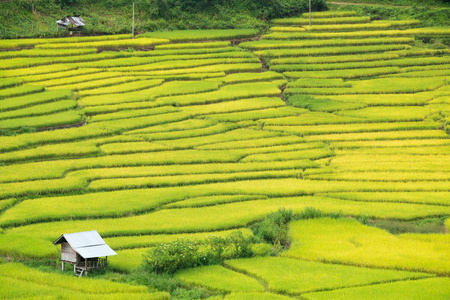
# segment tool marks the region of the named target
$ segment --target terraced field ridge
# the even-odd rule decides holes
[[[450,38],[450,28],[422,28],[418,21],[374,21],[350,11],[315,13],[312,28],[307,17],[274,20],[269,33],[263,35],[253,30],[217,30],[146,33],[133,40],[129,35],[50,39],[0,40],[0,256],[0,298],[67,297],[93,299],[167,299],[177,291],[218,299],[448,299],[450,295],[450,127],[450,49],[431,49],[419,47],[418,39]],[[72,278],[72,271],[57,271],[58,249],[51,243],[63,233],[97,230],[119,255],[111,258],[108,272],[87,278]],[[211,248],[211,240],[225,248],[217,264],[196,263],[197,267],[177,269],[170,277],[177,289],[137,279],[147,273],[143,257],[187,240],[198,248],[197,256]],[[280,210],[294,213],[291,222],[282,225],[288,236],[271,244],[258,233],[258,224]],[[250,241],[246,259],[235,244],[238,239]],[[35,267],[50,262],[51,267]]]

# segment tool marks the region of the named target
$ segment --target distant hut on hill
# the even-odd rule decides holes
[[[74,274],[80,277],[84,274],[87,276],[88,271],[95,269],[101,269],[107,265],[107,256],[117,255],[104,241],[96,230],[93,231],[65,234],[61,235],[57,240],[53,242],[54,245],[61,244],[61,253],[62,269],[64,270],[64,264],[67,263],[74,265]]]
[[[66,29],[70,31],[74,31],[82,29],[86,24],[82,17],[78,16],[66,16],[60,20],[56,21],[58,28]]]

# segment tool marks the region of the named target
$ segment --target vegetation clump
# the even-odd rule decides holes
[[[159,274],[172,274],[181,269],[217,264],[221,263],[226,259],[251,257],[255,254],[251,247],[256,242],[254,236],[244,236],[240,231],[231,233],[228,237],[221,237],[213,236],[209,237],[203,242],[196,241],[189,239],[179,239],[173,242],[167,243],[163,243],[150,250],[144,256],[144,266],[148,271]]]

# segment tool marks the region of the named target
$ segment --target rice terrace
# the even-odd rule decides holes
[[[417,0],[313,1],[310,27],[309,0],[229,0],[136,0],[136,20],[130,18],[133,1],[73,1],[0,1],[0,299],[309,299],[450,299],[450,2],[445,0]],[[85,19],[81,30],[60,18],[76,10]]]

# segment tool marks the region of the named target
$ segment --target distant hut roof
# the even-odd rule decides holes
[[[81,256],[86,259],[91,258],[107,256],[117,255],[104,241],[95,229],[94,231],[81,232],[77,233],[63,234],[53,243],[54,245],[66,242]]]
[[[84,26],[86,25],[84,20],[82,17],[66,16],[60,20],[56,21],[59,27],[66,29],[70,25],[72,24],[75,28],[79,27]]]

